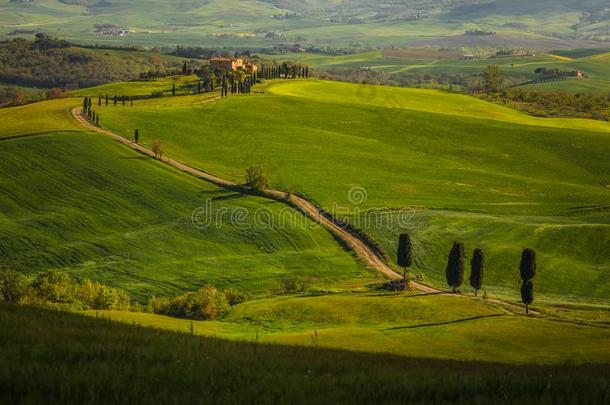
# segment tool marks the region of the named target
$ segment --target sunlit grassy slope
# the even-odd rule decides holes
[[[254,344],[249,342],[233,342],[154,330],[133,325],[123,325],[77,315],[24,307],[0,305],[0,339],[5,343],[0,348],[0,383],[5,389],[0,390],[0,401],[8,403],[69,402],[116,402],[117,397],[128,403],[156,401],[167,403],[196,403],[202,400],[238,403],[298,403],[317,403],[428,402],[498,402],[498,391],[504,398],[553,404],[565,401],[603,403],[608,394],[608,367],[604,365],[504,365],[486,362],[463,362],[404,357],[378,353],[372,354],[323,349]],[[194,330],[198,333],[210,324],[194,322]],[[477,344],[461,344],[458,351],[473,349]],[[144,316],[132,319],[143,325],[149,324]],[[541,348],[540,341],[535,341],[525,349]],[[181,323],[180,329],[187,327],[187,322],[168,320]],[[326,335],[321,335],[321,345],[326,345]],[[583,351],[594,351],[576,342]],[[401,341],[401,346],[408,346],[413,342]]]
[[[610,124],[587,120],[534,118],[519,112],[465,96],[434,91],[364,86],[318,81],[277,82],[265,88],[265,94],[233,97],[212,104],[182,105],[180,98],[143,101],[133,109],[101,109],[102,125],[128,136],[139,127],[144,144],[160,138],[168,154],[229,178],[240,179],[244,169],[253,164],[265,165],[273,185],[303,193],[326,208],[355,220],[371,207],[399,210],[409,207],[421,207],[435,210],[407,210],[408,222],[399,226],[396,222],[368,228],[393,254],[397,232],[409,228],[418,244],[418,257],[415,269],[437,285],[443,285],[445,256],[454,238],[465,241],[468,249],[483,246],[489,254],[487,284],[496,294],[513,294],[518,285],[518,262],[521,249],[529,245],[538,250],[541,262],[537,286],[539,293],[601,298],[609,296],[609,230],[607,210],[610,200],[608,155],[610,151]],[[367,189],[367,201],[357,205],[351,204],[347,194],[354,185]]]
[[[75,121],[70,118],[70,108],[79,104],[82,100],[70,99],[60,99],[48,101],[43,103],[37,103],[19,107],[7,108],[0,109],[0,138],[33,134],[43,132],[62,131],[77,130],[81,128]]]
[[[43,103],[1,112],[14,119],[20,118],[21,126],[2,120],[0,134],[28,133],[36,129],[41,133],[33,136],[0,139],[0,267],[31,274],[50,269],[62,269],[78,277],[88,277],[127,289],[135,297],[143,299],[153,294],[169,294],[196,289],[208,283],[223,287],[233,286],[255,292],[265,291],[277,278],[299,276],[311,279],[314,285],[325,286],[345,280],[371,276],[322,229],[282,204],[223,190],[175,171],[151,159],[146,158],[102,136],[77,132],[41,132],[48,126],[38,116],[49,117],[58,128],[75,125],[63,118],[64,104]],[[199,207],[206,208],[206,214],[197,218],[206,228],[196,228],[191,221],[191,213]],[[235,210],[246,211],[247,215],[236,220]],[[299,227],[281,227],[295,222]]]
[[[429,296],[341,294],[315,297],[282,297],[259,300],[238,305],[222,321],[206,322],[194,322],[193,329],[196,334],[234,339],[287,344],[312,345],[361,351],[386,352],[410,356],[443,359],[456,359],[466,361],[492,361],[504,363],[555,363],[570,359],[575,361],[608,362],[610,358],[605,342],[610,336],[609,328],[542,319],[531,319],[473,300],[448,296]],[[189,332],[189,321],[148,314],[120,312],[102,312],[103,316],[129,323],[135,322],[144,325],[182,332]],[[92,311],[90,315],[100,314]]]

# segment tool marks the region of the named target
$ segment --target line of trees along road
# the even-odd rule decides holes
[[[459,293],[464,280],[465,266],[465,248],[462,242],[455,241],[448,255],[447,264],[445,271],[446,278],[448,286],[451,287],[453,293]],[[529,306],[534,302],[534,288],[533,279],[536,273],[536,254],[534,250],[528,248],[523,250],[519,268],[522,281],[521,292],[522,301],[525,306],[526,314],[529,314]],[[395,282],[391,284],[399,289],[404,289],[409,287],[410,278],[409,271],[414,262],[413,244],[410,235],[406,233],[399,235],[397,254],[397,265],[403,269],[403,276],[402,285],[406,288],[398,288]],[[474,295],[478,297],[478,291],[482,289],[484,284],[485,257],[483,250],[477,248],[473,250],[470,262],[470,273],[469,282],[474,291]]]

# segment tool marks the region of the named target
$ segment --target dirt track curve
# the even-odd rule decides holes
[[[357,255],[372,267],[390,279],[400,279],[403,277],[397,273],[362,240],[344,229],[322,214],[322,210],[313,203],[301,197],[293,195],[289,197],[287,193],[279,190],[267,189],[262,194],[266,197],[274,200],[285,201],[289,198],[291,203],[311,219],[318,223],[339,239]],[[157,157],[157,159],[179,170],[224,188],[247,191],[243,186],[165,156]],[[138,152],[151,157],[155,157],[153,151],[122,136],[95,125],[82,115],[82,107],[71,109],[72,116],[84,126],[98,133],[108,136]],[[444,294],[456,297],[475,298],[457,294],[453,294],[416,282],[411,282],[411,287],[428,294]],[[487,299],[486,302],[498,305],[514,311],[520,311],[523,309],[518,305],[496,299]],[[541,315],[536,311],[530,309],[530,314],[536,316]]]

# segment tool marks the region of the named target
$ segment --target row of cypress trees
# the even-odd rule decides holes
[[[92,107],[92,98],[90,97],[84,97],[83,104],[83,111],[84,113],[91,122],[97,124],[95,125],[99,125],[99,113],[95,112]]]
[[[285,62],[280,65],[275,65],[269,66],[263,65],[261,68],[261,77],[265,79],[269,79],[290,78],[294,79],[299,78],[309,78],[310,74],[309,67],[293,64],[289,64]]]
[[[223,75],[221,83],[221,97],[226,97],[230,94],[242,94],[251,93],[251,89],[255,86],[258,80],[258,74],[254,72],[247,76],[242,80],[238,80],[232,76]]]
[[[522,281],[521,289],[520,289],[522,301],[525,306],[526,314],[529,314],[529,306],[534,302],[534,286],[533,279],[536,274],[536,254],[534,250],[528,248],[523,250],[519,268]],[[455,241],[449,253],[445,272],[447,283],[455,294],[463,284],[465,269],[465,248],[463,243]],[[397,252],[397,265],[404,269],[403,276],[404,282],[408,283],[408,272],[414,261],[413,245],[409,234],[400,234]],[[471,272],[469,280],[471,286],[475,292],[476,297],[479,290],[483,287],[484,281],[485,260],[483,251],[477,247],[473,252],[472,257],[470,262]]]
[[[97,104],[100,108],[104,103],[105,107],[109,105],[110,101],[112,101],[113,105],[116,106],[120,103],[124,106],[129,102],[131,107],[133,107],[134,103],[133,97],[128,97],[124,95],[121,96],[115,95],[112,97],[106,96],[98,96]],[[93,107],[93,102],[91,97],[84,96],[83,109],[85,110],[89,107]]]

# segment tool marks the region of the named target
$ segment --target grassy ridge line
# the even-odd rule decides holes
[[[272,94],[310,99],[340,104],[354,102],[349,100],[358,100],[357,104],[364,104],[399,109],[427,112],[505,122],[522,125],[567,129],[575,129],[610,133],[610,123],[593,120],[570,118],[537,118],[522,112],[495,104],[469,96],[444,92],[436,90],[399,88],[382,86],[347,84],[320,80],[308,81],[291,82],[291,86],[281,85],[284,83],[276,83],[268,85],[267,90]]]

